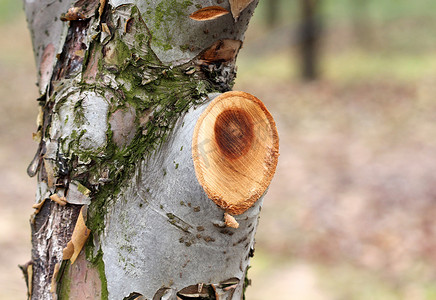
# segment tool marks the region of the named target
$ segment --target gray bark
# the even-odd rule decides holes
[[[104,233],[100,243],[106,268],[109,295],[115,299],[121,299],[132,292],[137,292],[149,299],[162,287],[171,288],[173,294],[186,287],[203,283],[215,285],[217,289],[224,289],[225,285],[221,285],[234,277],[242,289],[250,251],[254,250],[254,234],[262,200],[258,200],[255,205],[243,214],[236,216],[239,225],[238,229],[228,228],[223,224],[224,211],[209,200],[196,178],[192,158],[191,143],[195,124],[200,114],[208,104],[204,104],[198,108],[190,110],[178,123],[170,140],[149,160],[143,162],[127,188],[123,190],[115,200],[109,204]],[[236,293],[230,288],[221,299],[240,299],[240,293]]]
[[[32,272],[26,271],[29,281],[29,295],[31,299],[125,299],[183,299],[194,296],[210,299],[241,299],[243,292],[245,275],[254,247],[254,236],[262,199],[236,218],[239,229],[226,227],[224,220],[225,209],[214,204],[206,195],[195,175],[191,151],[193,129],[200,114],[215,96],[232,88],[235,72],[235,59],[243,40],[243,36],[257,1],[246,1],[239,15],[235,13],[204,21],[195,21],[188,16],[199,8],[217,5],[213,0],[172,1],[70,0],[25,0],[24,2],[35,53],[40,93],[39,102],[41,109],[37,136],[41,137],[38,151],[28,169],[28,174],[38,179],[35,213],[32,217]],[[84,206],[88,210],[84,216],[91,235],[82,251],[72,240]],[[65,255],[71,241],[80,252],[76,262]],[[220,1],[220,6],[231,11],[229,1]]]

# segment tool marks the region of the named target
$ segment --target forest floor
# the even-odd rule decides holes
[[[326,41],[322,58],[322,80],[305,84],[296,77],[298,67],[295,49],[291,47],[290,34],[280,29],[268,35],[250,31],[239,59],[239,72],[235,89],[252,93],[263,101],[277,122],[280,138],[280,156],[278,168],[265,201],[258,230],[255,256],[249,274],[252,284],[247,293],[247,300],[290,299],[319,300],[404,299],[410,300],[436,299],[436,178],[436,54],[428,51],[402,53],[361,48],[347,42],[347,31],[337,32]],[[32,140],[37,112],[34,62],[24,16],[0,27],[0,179],[0,299],[25,299],[25,284],[18,266],[30,259],[30,231],[28,221],[34,199],[35,180],[28,178],[25,171],[38,145]]]

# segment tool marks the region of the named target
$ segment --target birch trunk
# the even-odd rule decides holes
[[[37,176],[37,190],[34,214],[31,219],[32,237],[32,260],[22,267],[27,279],[29,299],[241,299],[246,283],[245,276],[254,248],[254,237],[263,197],[275,170],[278,154],[278,136],[272,117],[260,101],[247,93],[230,91],[235,77],[235,59],[242,44],[244,32],[258,0],[144,0],[58,0],[24,0],[38,70],[39,102],[38,130],[33,137],[40,142],[37,152],[27,171],[30,176]]]

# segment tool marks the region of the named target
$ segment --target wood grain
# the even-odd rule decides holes
[[[197,179],[210,199],[230,214],[241,214],[249,208],[263,195],[273,176],[277,165],[279,144],[276,126],[272,117],[261,101],[255,97],[245,92],[227,92],[215,98],[199,118],[194,131],[192,150],[194,163]]]

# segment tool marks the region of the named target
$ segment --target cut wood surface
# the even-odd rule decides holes
[[[274,174],[278,158],[278,135],[274,120],[262,102],[254,96],[244,92],[227,92],[217,97],[201,115],[195,127],[192,150],[195,169],[198,180],[211,200],[231,214],[241,214],[253,205],[265,192]]]

